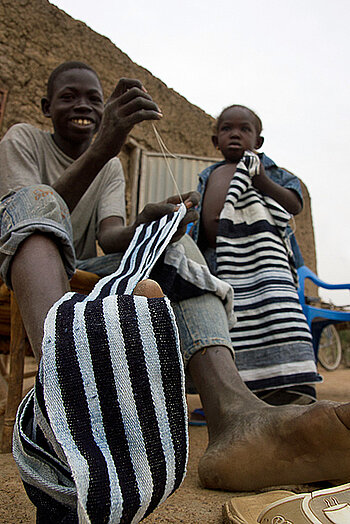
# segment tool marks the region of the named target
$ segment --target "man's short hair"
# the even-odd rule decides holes
[[[74,69],[81,69],[91,71],[96,77],[101,84],[98,74],[91,66],[79,61],[67,61],[62,63],[53,70],[50,75],[47,84],[47,95],[48,99],[51,99],[53,92],[54,88],[54,84],[57,78],[61,73]]]

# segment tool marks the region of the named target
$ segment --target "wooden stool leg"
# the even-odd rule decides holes
[[[7,400],[4,421],[1,449],[2,452],[10,452],[11,450],[13,428],[17,409],[22,399],[23,379],[25,348],[25,331],[19,310],[18,305],[13,293],[11,291],[11,331],[10,354],[10,365]]]
[[[1,396],[0,405],[0,415],[3,415],[5,411],[6,403],[8,389],[8,385],[3,375],[2,370],[0,370],[0,398]]]

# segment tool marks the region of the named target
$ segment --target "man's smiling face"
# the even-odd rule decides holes
[[[101,120],[104,108],[102,88],[97,77],[92,71],[85,69],[72,69],[67,71],[63,71],[55,80],[53,89],[51,99],[46,101],[46,110],[44,114],[52,119],[54,130],[54,139],[57,144],[65,152],[67,149],[66,145],[69,145],[68,152],[74,145],[80,149],[88,147],[91,142],[93,136],[98,130]]]

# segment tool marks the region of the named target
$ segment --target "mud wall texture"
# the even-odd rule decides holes
[[[303,209],[301,213],[295,217],[291,224],[302,253],[306,265],[316,273],[317,273],[317,267],[316,250],[314,233],[312,217],[311,200],[309,193],[305,184],[301,181],[304,203]],[[306,295],[313,297],[318,297],[318,288],[308,280],[306,282]]]
[[[28,122],[45,129],[50,129],[50,122],[41,114],[40,101],[44,93],[46,81],[51,70],[63,61],[75,59],[86,62],[98,72],[104,89],[105,97],[109,96],[120,76],[140,79],[166,116],[156,125],[170,150],[177,153],[211,157],[215,154],[210,138],[213,121],[212,117],[199,108],[191,104],[182,96],[168,87],[148,71],[130,60],[128,56],[115,46],[109,39],[94,32],[83,23],[74,19],[45,0],[0,0],[0,91],[7,92],[6,108],[3,112],[0,136],[12,125],[18,122]],[[316,270],[316,258],[309,195],[304,185],[305,201],[304,211],[296,219],[296,235],[307,263],[312,269]],[[132,129],[131,137],[144,148],[150,150],[158,150],[151,126],[146,122]],[[130,160],[130,145],[123,150],[121,158],[127,174]],[[131,185],[127,179],[129,194]],[[127,200],[132,196],[127,194]]]
[[[40,101],[47,78],[52,69],[63,61],[74,59],[86,62],[94,68],[100,76],[106,97],[110,95],[119,77],[139,78],[142,82],[162,110],[166,118],[157,125],[169,148],[184,153],[208,156],[213,154],[213,149],[210,139],[210,131],[213,118],[197,107],[192,105],[183,97],[171,89],[145,69],[134,63],[108,39],[91,30],[83,23],[75,20],[45,0],[0,0],[0,42],[1,46],[0,67],[1,87],[9,90],[6,110],[3,121],[2,131],[17,122],[28,121],[44,128],[49,124],[41,114]],[[152,129],[148,122],[134,128],[131,136],[148,149],[156,149],[156,144]]]

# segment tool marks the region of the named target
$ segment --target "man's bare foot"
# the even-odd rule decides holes
[[[212,434],[206,451],[199,464],[199,474],[203,487],[233,491],[249,491],[271,486],[306,483],[324,480],[350,479],[350,404],[342,404],[326,401],[321,401],[309,406],[286,406],[278,407],[260,406],[256,409],[243,412],[226,414],[224,427]]]

